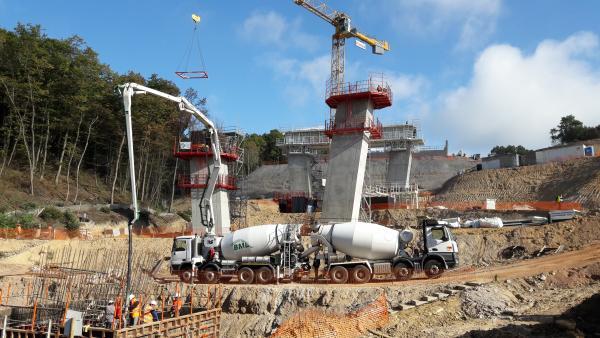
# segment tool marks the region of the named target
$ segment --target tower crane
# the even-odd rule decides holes
[[[294,0],[295,3],[311,12],[332,25],[335,29],[332,39],[331,72],[329,82],[333,93],[337,92],[344,82],[345,42],[346,38],[355,38],[371,46],[373,54],[381,55],[390,50],[388,42],[371,37],[359,31],[355,28],[351,26],[351,18],[345,13],[329,8],[324,2],[317,0]]]

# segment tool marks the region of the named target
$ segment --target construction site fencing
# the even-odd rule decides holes
[[[299,312],[284,321],[271,337],[279,337],[277,338],[289,337],[357,337],[369,334],[371,330],[385,326],[389,322],[390,318],[386,297],[383,293],[373,302],[368,304],[353,312],[345,314],[330,311],[326,311],[315,309],[310,309]]]
[[[506,211],[515,210],[534,210],[541,211],[564,210],[582,210],[582,203],[574,202],[537,201],[496,201],[494,210],[502,210]],[[424,207],[445,208],[455,210],[474,210],[485,209],[485,202],[480,202],[476,201],[470,202],[456,202],[434,201],[430,201],[424,205]]]
[[[41,331],[49,320],[55,324],[56,331],[64,324],[68,310],[78,311],[82,313],[84,325],[95,327],[105,327],[105,310],[109,301],[114,301],[117,315],[111,329],[125,328],[126,300],[125,289],[127,269],[127,251],[110,248],[88,248],[78,249],[68,246],[57,250],[43,249],[29,279],[24,279],[20,282],[9,282],[0,284],[0,305],[11,308],[11,314],[7,324],[10,328],[31,331]],[[135,295],[142,309],[153,300],[157,301],[159,317],[162,320],[203,310],[220,308],[222,303],[222,291],[220,285],[208,285],[184,284],[180,282],[163,284],[153,278],[154,268],[163,259],[162,255],[151,248],[139,248],[134,250],[131,275],[131,293]],[[172,311],[173,302],[175,295],[181,295],[182,307],[176,312]]]

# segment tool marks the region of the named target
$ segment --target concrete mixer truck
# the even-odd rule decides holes
[[[190,282],[195,278],[202,283],[216,283],[220,281],[225,282],[236,276],[239,283],[246,284],[255,282],[261,284],[270,283],[276,279],[287,278],[291,279],[296,271],[310,269],[309,260],[306,255],[302,255],[304,248],[301,243],[300,230],[300,224],[270,224],[256,226],[242,229],[229,233],[221,237],[209,234],[201,236],[179,236],[174,239],[170,260],[171,266],[171,273],[178,275],[183,282]]]
[[[313,267],[319,267],[322,259],[324,264],[320,271],[334,283],[364,283],[369,281],[375,276],[387,278],[391,276],[398,280],[407,280],[411,278],[414,272],[422,271],[430,278],[439,277],[445,270],[458,266],[458,247],[449,228],[445,222],[429,219],[422,221],[420,240],[412,244],[414,233],[408,230],[399,231],[377,224],[358,222],[316,225],[311,235],[311,245],[301,256],[313,255]]]

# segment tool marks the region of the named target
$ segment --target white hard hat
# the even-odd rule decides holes
[[[174,297],[178,297],[181,295],[179,293],[175,293],[174,296]]]
[[[135,298],[136,297],[132,294],[131,293],[128,297],[129,300],[131,300]]]
[[[156,306],[157,305],[157,301],[153,300],[150,302],[150,305],[152,305]]]
[[[114,303],[114,299],[113,301],[112,299],[108,301],[108,304],[113,304]]]

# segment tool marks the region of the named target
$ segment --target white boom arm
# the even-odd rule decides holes
[[[201,203],[203,208],[207,213],[208,219],[207,230],[209,234],[214,234],[214,223],[212,199],[211,198],[219,178],[222,173],[221,149],[217,131],[212,121],[204,114],[187,100],[185,97],[177,97],[163,92],[134,83],[127,83],[118,87],[123,98],[126,120],[130,172],[132,192],[132,199],[134,211],[134,221],[137,220],[139,212],[137,201],[134,160],[131,114],[131,100],[134,95],[147,94],[151,94],[177,103],[180,110],[190,113],[202,123],[206,127],[209,132],[211,140],[211,148],[214,159],[214,171],[209,173],[209,178]]]

